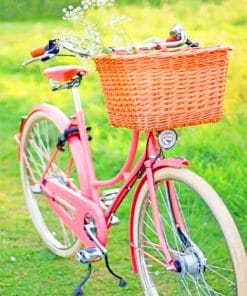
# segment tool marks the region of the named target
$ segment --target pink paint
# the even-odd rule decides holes
[[[182,158],[160,159],[157,163],[155,160],[158,153],[158,147],[154,133],[146,133],[146,137],[147,145],[146,149],[134,165],[136,155],[139,141],[139,131],[132,131],[132,138],[127,158],[122,168],[116,176],[107,180],[97,180],[90,149],[83,112],[78,111],[70,121],[58,108],[45,104],[39,106],[31,111],[23,123],[20,129],[20,134],[15,137],[19,148],[19,152],[23,158],[29,172],[32,178],[39,183],[43,193],[47,196],[47,200],[50,207],[55,213],[82,242],[86,247],[95,246],[95,242],[90,239],[84,229],[85,219],[89,216],[94,220],[97,227],[97,238],[103,246],[107,246],[108,229],[111,225],[110,223],[111,215],[116,212],[121,203],[137,180],[140,178],[132,203],[130,214],[129,234],[131,258],[133,269],[137,273],[137,267],[135,255],[135,246],[133,240],[133,220],[137,201],[139,193],[145,181],[147,182],[153,211],[153,218],[158,236],[160,247],[163,252],[167,262],[164,267],[172,265],[172,259],[164,239],[161,223],[159,216],[154,186],[154,172],[165,167],[173,167],[178,168],[189,162]],[[68,176],[73,164],[75,166],[80,184],[80,190],[76,190],[65,186],[57,182],[48,179],[46,175],[52,163],[60,152],[56,147],[51,156],[47,161],[47,165],[39,181],[35,179],[21,143],[23,130],[29,117],[37,111],[41,111],[49,115],[57,124],[59,128],[63,131],[69,127],[77,125],[79,130],[79,135],[71,135],[67,140],[72,156],[68,161],[66,172]],[[101,208],[100,203],[99,189],[103,187],[113,186],[123,179],[123,184],[111,206],[105,211]],[[182,230],[185,230],[182,217],[179,212],[176,198],[172,187],[172,183],[168,182],[168,188],[170,195],[171,204],[176,222],[180,226]]]

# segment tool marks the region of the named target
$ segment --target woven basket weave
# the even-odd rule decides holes
[[[229,46],[210,46],[198,48],[185,48],[168,51],[156,51],[127,55],[101,56],[94,59],[98,73],[99,73],[104,95],[108,118],[111,125],[115,127],[123,127],[137,130],[152,131],[159,131],[165,129],[219,121],[223,116],[223,104],[227,70],[230,48]]]

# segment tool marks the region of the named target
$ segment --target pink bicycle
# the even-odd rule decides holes
[[[132,187],[136,184],[129,220],[129,240],[131,260],[134,272],[138,272],[145,295],[247,295],[247,270],[246,255],[240,236],[231,216],[216,192],[200,177],[182,166],[188,166],[189,162],[184,157],[165,158],[164,151],[174,146],[177,140],[177,133],[172,129],[157,132],[151,131],[145,133],[146,147],[140,158],[135,163],[135,158],[139,140],[140,131],[134,129],[127,159],[118,175],[109,180],[97,180],[95,173],[94,166],[90,151],[90,129],[86,125],[79,97],[78,86],[88,72],[82,66],[61,66],[49,68],[44,72],[44,76],[61,83],[53,84],[53,90],[71,89],[76,113],[70,118],[57,108],[47,104],[38,106],[22,119],[19,134],[15,136],[18,143],[22,184],[28,207],[34,224],[43,241],[52,252],[61,257],[68,257],[76,254],[79,261],[84,264],[88,264],[88,272],[74,291],[74,295],[83,295],[81,288],[91,274],[91,264],[104,258],[108,269],[119,281],[120,286],[126,286],[126,281],[111,270],[108,260],[107,245],[108,229],[119,222],[115,213]],[[81,56],[89,56],[86,50],[76,48],[67,43],[57,45],[56,40],[50,40],[46,46],[32,51],[33,58],[24,64],[36,61],[45,61],[57,56],[62,48]],[[169,47],[189,43],[187,38],[165,45]],[[118,189],[111,188],[121,181],[122,186]]]

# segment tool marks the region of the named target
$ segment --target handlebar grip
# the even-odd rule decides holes
[[[32,49],[30,53],[31,53],[31,55],[33,58],[41,56],[45,53],[46,49],[45,46],[41,46],[43,47],[39,47]]]
[[[165,40],[167,41],[165,42],[174,42],[178,41],[176,37],[175,36],[171,36]]]

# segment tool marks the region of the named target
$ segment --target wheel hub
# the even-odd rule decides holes
[[[186,248],[186,249],[183,253],[177,254],[174,257],[174,265],[176,269],[176,272],[180,274],[182,276],[188,274],[189,274],[194,277],[198,277],[202,276],[206,269],[206,259],[203,254],[198,247],[194,246],[191,246]]]

